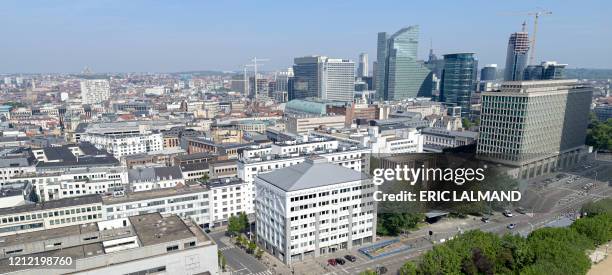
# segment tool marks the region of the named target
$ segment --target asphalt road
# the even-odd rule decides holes
[[[582,204],[590,200],[598,200],[612,195],[612,187],[607,186],[612,177],[612,162],[598,161],[596,166],[591,162],[589,168],[582,167],[569,171],[561,172],[576,178],[570,182],[569,177],[546,184],[542,182],[548,178],[553,178],[555,174],[543,177],[530,181],[526,193],[530,194],[530,199],[537,203],[527,215],[516,213],[511,217],[506,217],[499,213],[491,216],[489,223],[480,222],[477,218],[461,228],[461,231],[477,229],[498,234],[516,234],[527,235],[532,231],[555,221],[571,212],[578,211]],[[382,258],[370,259],[355,250],[349,252],[343,251],[298,264],[295,270],[297,274],[357,274],[367,269],[374,269],[378,266],[384,266],[388,268],[388,274],[396,274],[400,267],[408,260],[415,260],[422,254],[431,249],[433,245],[426,233],[430,228],[424,227],[415,232],[408,235],[402,242],[413,244],[415,248]],[[249,254],[229,243],[228,238],[224,236],[224,232],[211,232],[210,236],[214,239],[225,258],[233,274],[254,274],[258,275],[273,274],[266,266]],[[348,253],[358,258],[356,262],[347,261],[345,265],[329,266],[326,262],[328,258],[342,257]],[[447,232],[436,232],[432,239],[439,243],[441,239],[447,239],[459,233],[457,229],[451,227]],[[517,224],[514,229],[507,229],[509,223]],[[589,184],[594,186],[587,190],[583,188]]]
[[[230,274],[243,275],[251,274],[258,275],[270,275],[273,273],[268,270],[266,266],[240,248],[235,246],[229,242],[229,238],[225,237],[224,232],[218,231],[209,233],[209,236],[217,243],[219,251],[223,254],[232,273]]]
[[[588,201],[594,201],[612,196],[612,187],[608,186],[608,182],[612,179],[612,162],[600,161],[595,162],[591,161],[588,168],[581,166],[570,171],[560,172],[576,178],[570,181],[569,177],[544,185],[543,180],[553,177],[555,174],[530,181],[527,192],[535,194],[534,200],[539,201],[538,209],[534,209],[533,213],[524,214],[514,213],[513,217],[505,217],[500,212],[492,216],[489,223],[477,223],[473,226],[462,228],[462,231],[477,229],[498,234],[520,234],[525,236],[535,229],[540,228],[572,213],[579,211],[581,205]],[[325,270],[324,274],[356,274],[367,269],[374,269],[378,266],[384,266],[388,268],[388,274],[396,274],[400,267],[407,261],[416,258],[433,247],[426,234],[410,234],[410,239],[419,240],[417,248],[378,259],[370,259],[360,253],[354,251],[350,253],[359,259],[354,263],[348,262],[344,265],[328,266],[324,263],[329,258],[337,257],[331,254],[323,259],[317,259],[316,262]],[[437,232],[433,237],[438,240],[447,238],[457,234],[457,230],[446,232]],[[517,224],[513,230],[506,227],[511,223]],[[583,188],[589,184],[594,185],[587,190]],[[340,252],[339,257],[347,253]],[[428,231],[425,229],[418,232]]]

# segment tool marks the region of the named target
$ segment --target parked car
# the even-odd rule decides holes
[[[336,258],[335,261],[340,265],[344,265],[346,262],[344,259],[340,258]]]
[[[512,217],[513,215],[511,211],[509,210],[505,210],[503,213],[504,216],[508,217]]]
[[[355,256],[351,255],[345,255],[344,258],[351,262],[355,262],[357,259]]]
[[[516,226],[516,224],[512,223],[508,225],[507,228],[510,229],[514,229]]]
[[[490,218],[487,217],[483,217],[482,216],[481,221],[485,223],[489,223],[490,222]]]
[[[522,207],[518,207],[517,209],[516,207],[516,212],[520,213],[521,214],[526,214],[526,210]]]
[[[337,264],[337,263],[336,259],[328,259],[327,263],[329,264],[327,265],[336,266]]]
[[[210,233],[212,231],[210,229],[206,229],[204,230],[206,233]]]
[[[381,266],[377,267],[377,271],[376,269],[377,274],[383,274],[387,273],[388,269],[387,268],[383,266]]]

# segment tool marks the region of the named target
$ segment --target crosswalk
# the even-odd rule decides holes
[[[272,271],[268,270],[264,271],[255,273],[252,273],[252,275],[271,275],[273,274]]]
[[[235,248],[236,247],[232,245],[230,246],[226,246],[218,249],[219,251],[223,251]]]

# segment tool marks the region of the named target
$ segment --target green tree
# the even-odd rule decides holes
[[[417,227],[419,222],[424,221],[424,215],[419,213],[382,213],[378,215],[377,228],[377,232],[382,235],[397,236],[398,234]]]
[[[502,251],[498,257],[498,270],[504,269],[515,270],[519,270],[533,263],[535,255],[534,256],[533,252],[526,239],[518,235],[512,235],[508,234],[503,236],[501,241]],[[506,257],[508,252],[510,254],[511,258]]]
[[[474,125],[469,119],[465,118],[463,118],[462,121],[462,125],[464,129],[468,129]]]
[[[581,209],[581,213],[586,213],[587,216],[592,216],[604,213],[607,213],[612,214],[612,198],[608,198],[595,202],[589,202],[583,205]]]
[[[228,227],[227,231],[236,234],[240,233],[245,232],[249,225],[248,219],[247,215],[243,212],[242,212],[237,215],[231,216],[228,220]]]
[[[241,242],[241,246],[244,248],[247,248],[249,244],[249,240],[246,238],[242,238]]]
[[[458,274],[461,272],[461,268],[462,260],[460,256],[447,245],[440,245],[433,248],[433,249],[424,255],[420,264],[419,265],[419,273],[426,274]]]
[[[240,220],[238,216],[231,216],[228,220],[228,227],[227,231],[233,234],[237,234],[243,231],[244,230],[244,226],[242,225]]]
[[[208,173],[204,173],[202,177],[201,176],[200,180],[205,183],[208,182],[209,178],[209,177]]]
[[[581,234],[587,237],[596,245],[600,245],[606,243],[612,239],[612,214],[607,213],[603,213],[589,218],[584,218],[580,219],[573,223],[571,227]]]
[[[555,243],[561,245],[567,244],[573,248],[583,251],[594,248],[593,242],[585,236],[579,233],[571,228],[553,228],[547,227],[545,228],[541,228],[532,232],[528,237],[528,242],[532,244],[537,243],[537,241],[542,241],[546,243]]]
[[[243,232],[248,229],[249,229],[250,224],[247,217],[246,213],[242,212],[241,211],[238,215],[238,219],[240,224],[242,228],[242,232]]]
[[[416,270],[416,274],[581,274],[585,274],[590,267],[591,262],[587,255],[587,251],[593,248],[595,244],[604,243],[612,239],[612,213],[603,213],[580,219],[568,228],[543,228],[535,230],[526,238],[516,235],[507,235],[500,238],[497,235],[476,230],[467,232],[451,240],[436,246],[430,251],[424,254],[421,261]],[[407,270],[408,274],[415,274],[409,266]],[[601,205],[595,205],[591,207],[601,207]]]
[[[247,252],[250,253],[254,253],[257,248],[257,246],[255,242],[254,241],[250,241],[248,244],[247,248]]]
[[[413,262],[409,261],[403,264],[399,271],[399,275],[416,275],[417,273],[417,268]]]
[[[592,121],[587,132],[587,137],[586,144],[594,147],[599,150],[612,150],[612,119],[608,119],[607,121],[603,122],[596,121]]]
[[[538,238],[530,238],[528,240],[535,256],[535,262],[531,265],[526,267],[527,272],[534,269],[539,270],[546,268],[556,267],[543,274],[586,274],[591,264],[590,260],[587,256],[585,250],[580,248],[581,244],[575,246],[566,238],[555,239],[553,238],[546,238],[542,239]]]
[[[242,246],[243,240],[243,239],[242,235],[238,235],[235,240],[235,244],[238,246]]]

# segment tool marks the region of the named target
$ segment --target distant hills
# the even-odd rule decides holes
[[[612,79],[612,69],[599,69],[577,68],[566,68],[565,73],[567,78],[573,79],[574,78],[579,79],[602,80],[608,79]]]

